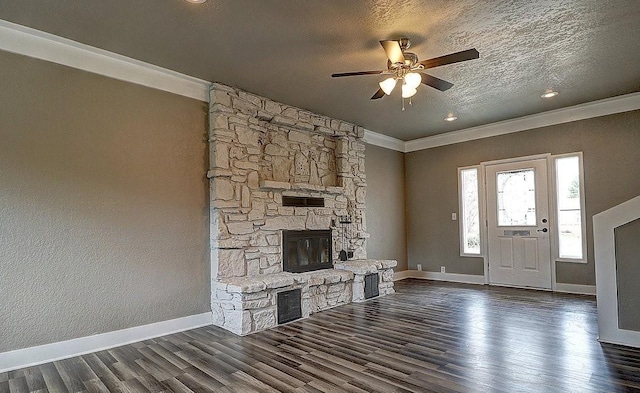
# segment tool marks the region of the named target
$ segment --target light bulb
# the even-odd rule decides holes
[[[397,82],[396,78],[390,77],[379,83],[380,88],[384,91],[386,95],[390,95],[393,90],[394,89]]]
[[[417,89],[417,88],[420,84],[422,80],[421,75],[417,73],[407,73],[404,78],[405,83],[409,88],[413,89]]]
[[[402,87],[402,98],[409,98],[416,94],[417,92],[418,91],[414,88],[412,88],[406,84],[403,84]]]

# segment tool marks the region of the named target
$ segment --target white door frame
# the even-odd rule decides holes
[[[484,219],[484,233],[487,234],[487,211],[488,191],[486,185],[486,167],[489,165],[515,163],[525,161],[540,159],[545,159],[547,162],[547,176],[549,199],[549,224],[550,249],[551,287],[551,291],[556,291],[556,259],[553,254],[554,240],[556,237],[556,227],[555,207],[553,195],[555,195],[555,190],[552,154],[548,153],[540,154],[504,159],[480,162],[480,170],[483,174],[484,184],[481,185],[483,194],[483,203],[481,208]],[[483,256],[484,268],[484,277],[485,285],[489,285],[488,236],[484,236],[482,241],[485,252]]]

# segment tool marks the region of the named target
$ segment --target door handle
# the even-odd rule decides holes
[[[541,232],[545,233],[549,231],[548,230],[547,228],[545,228],[537,230],[537,232]]]

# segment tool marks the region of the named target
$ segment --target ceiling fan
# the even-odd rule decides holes
[[[423,70],[440,66],[479,58],[479,52],[474,48],[418,62],[417,54],[405,51],[411,46],[408,38],[402,38],[398,40],[384,40],[380,42],[385,51],[388,58],[387,69],[378,71],[364,71],[340,73],[334,73],[331,77],[339,77],[378,74],[391,75],[390,77],[379,83],[380,88],[370,99],[375,100],[392,93],[398,81],[402,81],[402,98],[409,98],[416,94],[418,86],[422,83],[441,91],[445,91],[452,87],[452,83],[422,72]]]

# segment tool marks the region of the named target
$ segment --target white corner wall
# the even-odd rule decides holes
[[[623,345],[640,348],[640,332],[636,331],[620,329],[618,325],[619,318],[618,313],[618,293],[616,272],[615,245],[615,237],[614,232],[615,228],[640,218],[640,195],[628,201],[593,216],[597,300],[599,335],[599,340],[603,342]]]

